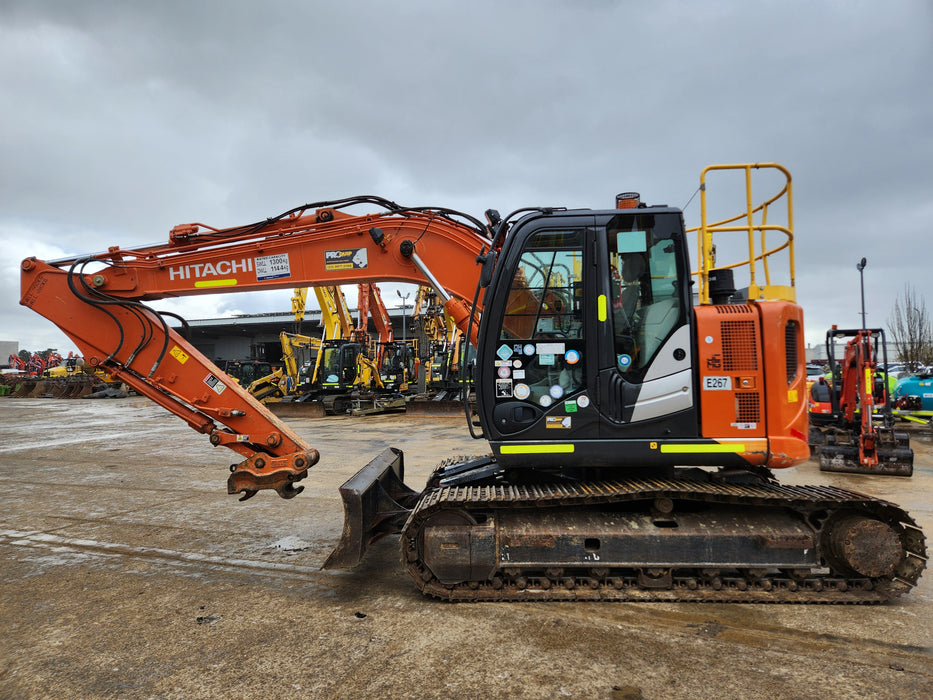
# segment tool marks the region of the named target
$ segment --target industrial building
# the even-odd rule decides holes
[[[206,356],[215,361],[256,360],[275,363],[281,359],[281,346],[279,336],[281,332],[300,333],[314,337],[321,336],[321,311],[316,309],[308,309],[299,327],[292,312],[239,315],[225,318],[188,320],[188,339]],[[403,308],[389,308],[388,312],[396,339],[419,337],[420,333],[412,319],[410,309],[406,310],[404,318],[408,322],[403,334]],[[375,330],[370,318],[369,331],[375,338]],[[350,311],[354,318],[358,316],[358,311],[354,309]],[[184,335],[184,330],[175,325],[175,329]]]

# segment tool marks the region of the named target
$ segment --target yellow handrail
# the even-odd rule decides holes
[[[747,294],[748,300],[782,299],[796,302],[794,258],[794,244],[791,175],[787,169],[777,163],[755,163],[748,164],[712,165],[702,171],[700,180],[701,208],[701,226],[687,230],[698,234],[699,268],[692,274],[697,275],[699,284],[699,304],[710,304],[709,275],[715,270],[748,268],[749,279]],[[713,223],[707,223],[707,176],[711,171],[740,170],[745,172],[745,195],[746,211],[733,217]],[[746,259],[717,266],[714,234],[731,233],[745,232],[747,236],[748,255]],[[776,194],[757,206],[753,205],[752,190],[752,169],[776,169],[787,179],[784,187]],[[774,285],[771,281],[770,257],[784,250],[788,250],[789,266],[789,285]],[[786,225],[767,224],[769,207],[785,197],[787,206]],[[783,234],[787,239],[780,245],[771,249],[767,249],[766,234],[769,230]],[[756,265],[760,262],[763,271],[764,285],[758,283]],[[754,232],[760,232],[760,248],[756,249]],[[755,215],[760,215],[760,222],[755,222]],[[745,219],[744,224],[734,223]]]

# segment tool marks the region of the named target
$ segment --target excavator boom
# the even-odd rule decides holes
[[[461,223],[444,210],[403,210],[393,205],[386,214],[354,216],[324,204],[310,212],[310,206],[249,226],[221,229],[194,224],[173,227],[167,244],[130,249],[111,248],[104,253],[48,263],[32,258],[22,261],[22,304],[51,320],[73,340],[91,366],[98,367],[182,418],[194,429],[209,436],[211,443],[236,451],[244,460],[233,466],[227,491],[249,497],[262,489],[272,489],[289,499],[300,490],[294,486],[318,460],[318,452],[205,357],[144,302],[176,296],[366,282],[374,278],[419,284],[426,282],[422,268],[445,269],[446,293],[464,309],[476,288],[476,257],[490,244],[479,222]]]

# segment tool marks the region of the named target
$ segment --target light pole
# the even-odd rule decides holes
[[[397,294],[402,301],[403,321],[402,319],[403,344],[406,343],[406,319],[407,299],[411,296],[410,292],[403,296],[397,288]]]
[[[861,296],[861,305],[862,327],[863,331],[867,328],[866,323],[864,284],[864,276],[863,272],[867,262],[864,256],[857,265],[856,268],[860,274]]]

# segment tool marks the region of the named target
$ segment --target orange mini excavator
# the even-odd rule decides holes
[[[892,401],[888,391],[886,345],[883,329],[832,329],[827,334],[826,344],[831,376],[828,385],[821,379],[817,388],[828,394],[830,412],[811,413],[810,442],[819,451],[820,469],[826,471],[902,476],[911,476],[913,472],[913,452],[909,446],[909,434],[895,430]],[[836,342],[846,340],[842,358],[836,358]]]

